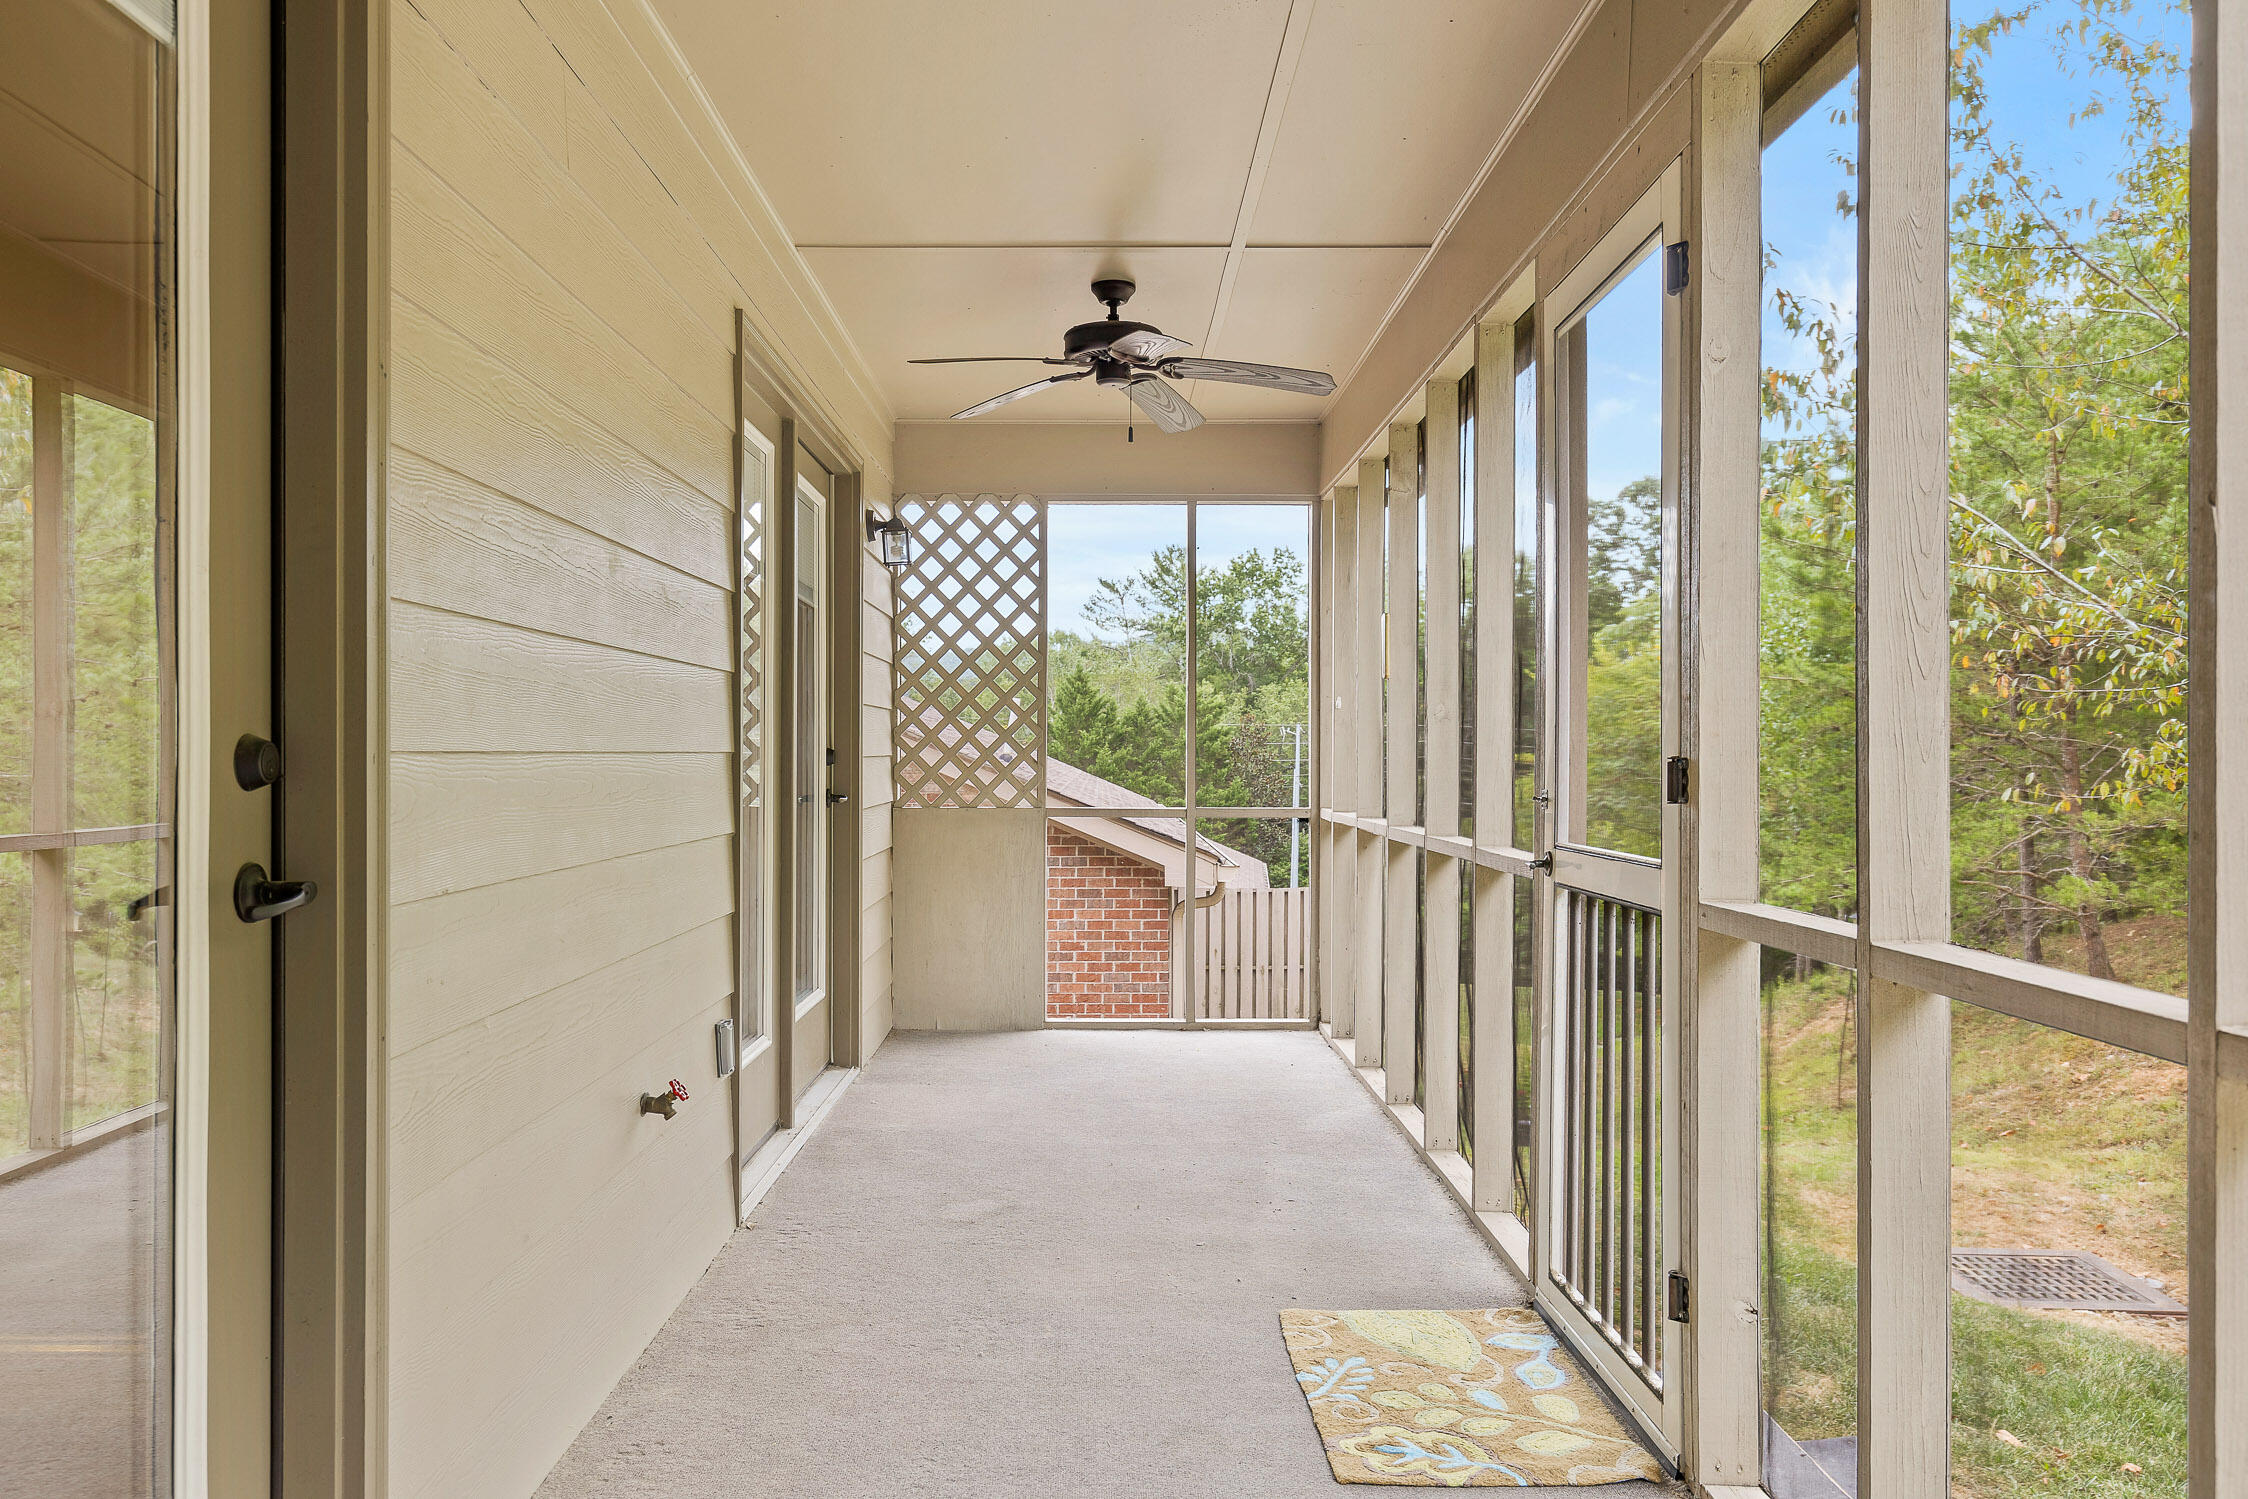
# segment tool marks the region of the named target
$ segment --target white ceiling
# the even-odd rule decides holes
[[[1328,369],[1341,381],[1356,364],[1562,39],[1582,0],[1000,0],[654,1],[901,420],[938,418],[1044,373],[1035,365],[908,366],[914,356],[1058,353],[1064,327],[1103,315],[1086,287],[1097,274],[1128,274],[1141,288],[1125,311],[1217,356]],[[1325,400],[1201,381],[1186,392],[1211,419],[1315,421]],[[980,420],[1123,421],[1128,403],[1087,383],[1048,391]]]

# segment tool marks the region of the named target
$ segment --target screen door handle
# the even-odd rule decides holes
[[[317,884],[311,881],[284,881],[271,879],[262,865],[252,862],[243,865],[238,872],[234,887],[234,905],[239,919],[247,923],[268,921],[310,903],[317,896]]]

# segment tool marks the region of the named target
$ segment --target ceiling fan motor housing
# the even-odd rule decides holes
[[[1108,350],[1115,340],[1129,333],[1141,331],[1161,332],[1152,325],[1137,322],[1100,320],[1072,326],[1064,335],[1064,359],[1074,359],[1086,354],[1101,354]]]
[[[1179,352],[1192,346],[1186,341],[1166,335],[1152,324],[1122,320],[1118,309],[1135,294],[1135,284],[1126,278],[1103,278],[1092,282],[1092,294],[1109,308],[1106,319],[1074,325],[1064,333],[1064,356],[973,356],[968,358],[915,360],[916,364],[1027,362],[1076,367],[1003,393],[954,414],[955,419],[970,419],[1061,384],[1093,377],[1098,386],[1121,390],[1166,432],[1185,432],[1202,424],[1204,416],[1162,377],[1217,380],[1316,395],[1331,394],[1335,383],[1324,373],[1218,359],[1180,357]]]

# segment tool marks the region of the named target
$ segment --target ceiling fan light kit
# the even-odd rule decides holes
[[[1135,282],[1120,278],[1102,278],[1091,283],[1093,296],[1108,307],[1107,318],[1079,324],[1065,330],[1062,356],[976,356],[914,360],[910,363],[1031,362],[1074,368],[1005,392],[954,414],[955,420],[973,418],[1053,386],[1093,377],[1098,386],[1120,388],[1136,408],[1167,433],[1181,433],[1202,425],[1205,418],[1168,380],[1211,380],[1321,397],[1336,389],[1332,377],[1323,372],[1218,359],[1185,357],[1178,352],[1192,346],[1148,324],[1121,319],[1120,308],[1135,293]]]

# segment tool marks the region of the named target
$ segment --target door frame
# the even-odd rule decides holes
[[[768,608],[764,655],[764,699],[768,752],[782,718],[778,705],[794,703],[795,502],[802,454],[809,454],[831,477],[827,522],[826,644],[830,666],[827,741],[837,760],[825,788],[844,792],[848,800],[825,808],[828,855],[827,983],[831,1065],[856,1067],[863,1058],[857,889],[862,830],[858,678],[866,539],[861,528],[864,458],[842,431],[802,392],[743,309],[736,309],[737,399],[742,425],[752,412],[769,412],[774,420],[770,523],[767,530],[766,601],[785,600],[789,608]],[[774,754],[764,797],[771,826],[764,981],[771,1005],[778,1102],[774,1136],[795,1129],[803,1088],[795,1075],[793,816],[775,816],[776,809],[794,809],[796,792],[793,754]],[[749,1105],[744,1077],[737,1069],[733,1091],[736,1125],[735,1193],[738,1218],[757,1145],[748,1144],[744,1124]],[[748,996],[736,992],[737,1026],[742,1026]]]
[[[1620,898],[1660,910],[1662,1274],[1681,1267],[1683,1099],[1681,1085],[1683,807],[1666,801],[1661,812],[1665,856],[1657,863],[1594,851],[1559,838],[1560,819],[1581,803],[1584,787],[1575,767],[1576,737],[1567,693],[1583,694],[1580,647],[1562,606],[1583,590],[1581,519],[1568,516],[1562,497],[1572,481],[1560,343],[1562,331],[1627,273],[1683,237],[1683,162],[1674,159],[1559,282],[1540,296],[1537,326],[1543,448],[1541,509],[1548,546],[1540,579],[1540,631],[1544,646],[1539,709],[1543,728],[1537,786],[1548,798],[1537,811],[1538,853],[1552,857],[1534,876],[1533,919],[1542,936],[1533,970],[1533,1021],[1537,1037],[1534,1143],[1535,1302],[1633,1416],[1667,1462],[1677,1463],[1682,1435],[1683,1326],[1665,1316],[1661,1327],[1664,1380],[1659,1391],[1627,1363],[1560,1289],[1555,1277],[1561,1249],[1560,1187],[1567,1133],[1558,1124],[1564,1093],[1559,971],[1566,945],[1560,889],[1572,872],[1584,879],[1608,872]],[[1662,495],[1661,754],[1680,754],[1684,727],[1681,669],[1683,298],[1666,290],[1662,305]]]
[[[318,880],[320,898],[277,930],[275,1164],[276,1221],[273,1482],[275,1493],[381,1494],[387,1485],[387,1097],[385,1021],[388,947],[386,576],[390,8],[380,0],[275,0],[279,154],[276,255],[284,268],[276,298],[277,568],[292,585],[280,591],[276,724],[289,761],[275,850],[287,877]]]

